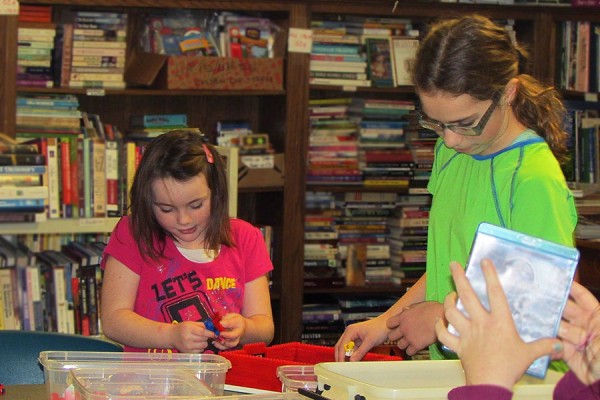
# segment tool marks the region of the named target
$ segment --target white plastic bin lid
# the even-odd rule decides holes
[[[464,385],[465,381],[464,373],[459,360],[414,360],[408,361],[336,362],[315,364],[314,369],[318,379],[318,388],[323,391],[327,384],[328,389],[322,393],[323,397],[334,399],[354,399],[356,395],[360,395],[369,400],[410,399],[446,400],[448,392],[455,387]],[[515,387],[513,399],[517,400],[550,399],[555,385],[563,374],[549,370],[544,380],[525,376]]]

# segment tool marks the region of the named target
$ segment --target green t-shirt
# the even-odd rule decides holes
[[[428,189],[433,196],[428,233],[426,289],[426,299],[442,303],[447,294],[455,290],[449,267],[450,261],[456,261],[465,266],[476,229],[481,222],[490,223],[570,246],[574,245],[574,232],[577,221],[577,214],[573,197],[558,162],[545,141],[528,129],[510,146],[497,153],[485,156],[475,156],[458,153],[446,147],[440,139],[436,145],[436,154]],[[434,344],[430,349],[432,359],[445,358]]]

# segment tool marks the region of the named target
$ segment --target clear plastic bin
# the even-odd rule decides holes
[[[137,365],[133,366],[87,368],[76,368],[70,370],[67,382],[69,386],[65,394],[66,399],[85,400],[131,400],[155,398],[168,399],[185,399],[207,397],[213,394],[211,388],[203,382],[197,379],[193,371],[180,369],[165,369],[158,366],[145,367]],[[73,397],[68,394],[72,389]]]
[[[315,374],[313,365],[286,365],[277,367],[277,376],[282,383],[282,392],[297,392],[300,387],[314,392],[317,387],[317,377]]]
[[[78,368],[70,370],[67,382],[69,385],[66,392],[66,400],[130,400],[153,399],[186,400],[206,399],[217,400],[299,400],[305,398],[295,393],[228,394],[223,396],[214,396],[210,387],[196,378],[193,371],[178,369],[165,370],[156,366],[146,367],[139,365],[132,366],[128,365],[121,367]]]
[[[356,396],[362,396],[370,400],[404,399],[435,400],[446,400],[448,392],[453,388],[465,384],[464,372],[459,360],[421,360],[423,361],[381,362],[372,362],[368,363],[354,362],[322,363],[315,365],[314,369],[318,380],[318,388],[322,390],[328,385],[328,390],[323,391],[322,396],[332,399],[352,399]],[[526,376],[515,385],[513,400],[544,400],[551,399],[554,387],[563,374],[549,370],[544,380]]]
[[[131,367],[139,366],[146,367],[158,366],[164,370],[192,371],[196,379],[200,381],[210,389],[215,396],[223,395],[226,374],[231,365],[230,361],[218,355],[210,354],[154,353],[119,352],[84,352],[62,351],[45,351],[40,353],[39,360],[44,368],[44,376],[46,385],[47,399],[65,399],[65,392],[68,386],[67,379],[69,375],[69,370],[77,368],[120,367],[124,366]]]

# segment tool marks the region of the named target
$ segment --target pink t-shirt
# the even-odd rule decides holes
[[[151,263],[140,255],[129,228],[129,217],[123,217],[112,234],[104,253],[102,268],[109,254],[140,276],[140,280],[134,310],[138,314],[151,320],[169,323],[188,321],[200,321],[205,322],[216,313],[223,315],[229,312],[241,313],[246,284],[271,271],[273,267],[262,235],[259,229],[242,220],[231,219],[232,235],[236,247],[222,246],[218,255],[213,261],[202,263],[190,261],[179,252],[171,238],[167,238],[162,262]],[[165,349],[142,349],[125,346],[125,351],[142,351],[159,352]]]

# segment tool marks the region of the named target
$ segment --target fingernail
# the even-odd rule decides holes
[[[553,352],[558,353],[562,352],[563,350],[563,346],[562,342],[557,342],[553,344]]]

